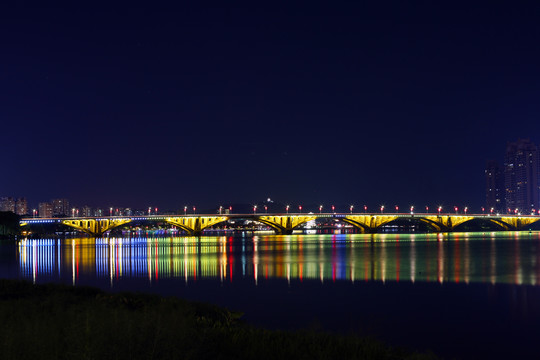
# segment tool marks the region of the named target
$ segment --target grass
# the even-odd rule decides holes
[[[408,352],[404,350],[391,348],[371,339],[305,331],[291,332],[260,329],[244,324],[240,319],[241,315],[216,306],[169,297],[130,293],[110,294],[97,289],[59,285],[33,285],[27,282],[12,280],[0,280],[0,353],[3,359],[246,359],[435,359],[434,355]]]

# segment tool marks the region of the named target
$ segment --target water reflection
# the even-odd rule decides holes
[[[469,233],[411,235],[379,234],[372,235],[354,234],[319,235],[315,234],[282,236],[268,235],[243,236],[239,237],[225,236],[195,238],[191,237],[146,237],[51,239],[21,240],[18,249],[20,275],[33,281],[70,278],[74,285],[82,277],[108,278],[111,286],[123,278],[146,278],[150,283],[161,278],[174,278],[189,282],[204,279],[218,279],[223,282],[247,279],[256,284],[262,279],[281,278],[289,282],[315,278],[322,283],[340,281],[358,282],[364,281],[486,283],[538,284],[540,273],[539,232]]]

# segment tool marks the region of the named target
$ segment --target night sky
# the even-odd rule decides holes
[[[346,204],[393,207],[468,206],[478,212],[485,199],[484,167],[487,159],[502,160],[507,142],[526,137],[540,145],[540,2],[412,2],[275,2],[248,2],[182,2],[174,7],[83,7],[79,1],[72,7],[1,7],[0,12],[0,132],[1,156],[0,196],[27,197],[31,204],[60,197],[69,198],[74,205],[179,208],[191,203],[201,208],[238,203],[255,203],[268,197],[285,204]]]

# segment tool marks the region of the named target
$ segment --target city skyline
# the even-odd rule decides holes
[[[268,197],[285,204],[340,204],[402,206],[469,206],[477,210],[485,204],[485,159],[500,159],[506,143],[523,137],[540,144],[538,90],[540,51],[537,47],[539,4],[517,4],[510,12],[504,4],[400,4],[389,7],[378,4],[295,4],[268,6],[248,3],[177,4],[162,10],[150,6],[97,8],[32,6],[8,7],[0,13],[3,46],[0,118],[4,126],[0,141],[5,156],[2,167],[7,176],[0,178],[0,196],[25,197],[35,204],[63,197],[80,206],[105,207],[115,204],[139,209],[149,205],[176,210],[189,203],[205,208],[234,203],[252,204]]]

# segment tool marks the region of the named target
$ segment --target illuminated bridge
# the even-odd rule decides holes
[[[311,213],[307,214],[234,214],[218,215],[214,214],[198,215],[159,215],[116,217],[88,217],[58,218],[23,218],[19,224],[23,227],[42,224],[62,224],[93,236],[100,236],[113,229],[134,222],[164,222],[183,230],[192,236],[200,236],[204,230],[212,226],[232,220],[251,220],[269,226],[278,234],[292,234],[293,230],[310,221],[320,219],[340,221],[351,225],[364,233],[373,233],[383,226],[402,220],[406,220],[426,224],[437,232],[450,232],[455,231],[457,227],[468,222],[477,221],[490,224],[503,231],[516,230],[527,230],[530,225],[540,220],[540,216],[507,215],[465,214],[411,214],[407,213],[383,214],[350,213],[345,214],[329,213],[316,214]]]

